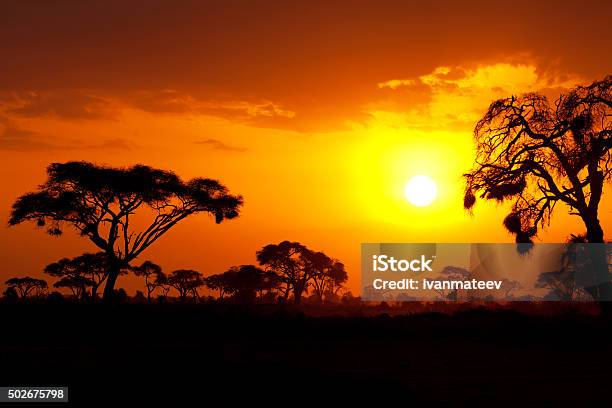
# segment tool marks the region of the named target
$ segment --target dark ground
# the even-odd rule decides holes
[[[451,405],[585,405],[610,399],[612,359],[611,321],[597,316],[566,314],[552,317],[530,316],[510,311],[472,310],[451,315],[431,313],[406,316],[350,317],[305,317],[303,313],[275,307],[252,310],[220,305],[76,305],[0,304],[0,385],[69,385],[71,406],[146,406],[150,402],[166,402],[168,406],[233,406],[240,400],[249,399],[252,405],[292,405],[327,406],[339,401],[342,407],[353,401],[393,401],[402,406],[444,403]]]

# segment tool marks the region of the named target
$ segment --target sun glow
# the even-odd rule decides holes
[[[437,187],[434,180],[427,176],[422,175],[418,175],[411,178],[406,184],[404,192],[407,200],[412,204],[418,207],[424,207],[433,203],[437,195]]]

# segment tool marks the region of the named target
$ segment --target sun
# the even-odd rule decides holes
[[[404,192],[407,200],[412,204],[418,207],[424,207],[433,203],[437,195],[437,187],[435,181],[430,177],[423,175],[418,175],[413,177],[406,183]]]

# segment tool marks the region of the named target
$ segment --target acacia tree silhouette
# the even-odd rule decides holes
[[[275,301],[276,299],[276,294],[278,287],[282,284],[281,278],[276,272],[269,270],[268,271],[264,270],[261,276],[256,289],[258,293],[260,300]]]
[[[528,250],[539,229],[548,226],[556,204],[560,202],[569,207],[569,213],[580,217],[586,229],[585,237],[588,243],[604,243],[604,232],[600,224],[598,212],[604,184],[611,180],[612,113],[611,75],[588,86],[579,86],[558,98],[553,107],[544,96],[534,93],[498,100],[492,103],[484,116],[475,127],[476,156],[475,167],[465,175],[466,183],[464,206],[470,212],[476,201],[476,195],[487,200],[512,200],[511,210],[503,223],[507,230],[515,235],[517,243],[527,243],[519,250]],[[604,249],[592,245],[589,249],[594,285],[586,290],[597,300],[612,300],[612,284]]]
[[[95,283],[90,279],[82,275],[66,275],[61,278],[56,282],[52,285],[56,288],[68,288],[77,299],[85,300],[88,295],[88,287],[92,287]]]
[[[83,299],[89,295],[93,302],[97,299],[98,288],[104,283],[107,278],[110,265],[109,258],[105,252],[100,252],[96,253],[86,253],[71,259],[67,258],[63,258],[56,262],[46,266],[44,272],[48,275],[61,278],[53,286],[58,288],[62,287],[66,287],[70,288],[74,295]],[[123,268],[119,273],[127,273]],[[87,288],[92,288],[89,294]]]
[[[140,276],[144,277],[145,281],[145,285],[147,290],[147,302],[151,304],[151,294],[159,287],[167,283],[167,277],[163,272],[160,266],[150,261],[144,261],[140,266],[132,267],[131,269],[136,276]]]
[[[218,300],[223,300],[226,294],[231,294],[232,292],[231,286],[228,280],[227,271],[226,273],[216,274],[208,276],[204,280],[204,285],[208,288],[212,290],[217,290],[219,294],[218,295]]]
[[[292,291],[294,298],[294,302],[297,304],[301,303],[301,296],[306,289],[313,275],[316,271],[312,268],[308,267],[307,257],[310,251],[303,245],[297,242],[284,241],[278,244],[268,244],[256,253],[259,264],[270,269],[278,274],[284,284],[284,297],[286,300]]]
[[[167,284],[175,288],[179,293],[181,301],[185,300],[188,294],[192,295],[194,302],[198,297],[197,289],[205,283],[202,275],[200,272],[193,270],[180,269],[172,272],[167,279]]]
[[[471,278],[471,273],[467,270],[463,268],[454,266],[445,266],[436,280],[443,281],[463,281],[467,280]],[[458,291],[455,289],[447,289],[442,288],[438,289],[434,289],[440,296],[443,300],[447,300],[458,301]]]
[[[109,257],[109,268],[103,295],[105,302],[112,299],[116,280],[121,270],[129,267],[129,262],[133,260],[181,220],[193,214],[204,212],[214,215],[216,223],[236,217],[243,202],[242,197],[229,194],[228,189],[216,180],[197,178],[184,182],[172,172],[139,165],[126,168],[113,168],[85,162],[52,163],[47,169],[48,179],[39,190],[19,197],[13,205],[8,225],[16,225],[26,221],[35,221],[39,227],[48,225],[47,232],[52,235],[60,235],[64,224],[72,225],[84,236],[88,238]],[[144,213],[145,208],[149,208],[152,219],[147,227],[138,232],[130,222],[137,211]]]
[[[507,299],[511,297],[512,292],[518,290],[522,288],[522,287],[519,281],[508,279],[502,279],[501,282],[501,289],[504,293],[504,297]]]
[[[285,300],[292,292],[295,304],[301,303],[302,294],[308,290],[309,285],[313,285],[317,294],[321,300],[324,292],[334,288],[346,281],[348,277],[343,264],[336,260],[332,259],[322,252],[316,252],[309,249],[304,245],[298,242],[284,241],[278,244],[268,244],[256,253],[259,264],[276,273],[284,285],[283,292]]]
[[[9,279],[5,282],[9,289],[12,288],[16,291],[21,299],[25,299],[32,291],[36,291],[41,292],[47,289],[48,285],[46,281],[42,279],[33,278],[28,276],[24,277],[16,277]]]
[[[330,293],[335,295],[337,292],[348,279],[347,273],[343,264],[337,260],[332,259],[322,252],[312,252],[306,256],[308,267],[314,270],[311,284],[317,297],[319,302],[323,302],[325,295]]]
[[[570,213],[580,217],[586,228],[586,240],[591,243],[604,243],[604,234],[598,216],[598,210],[604,183],[611,180],[612,117],[612,98],[611,91],[612,75],[587,87],[580,86],[560,96],[552,107],[545,97],[534,93],[498,100],[492,103],[484,116],[475,127],[476,156],[475,167],[465,175],[466,183],[464,207],[471,211],[476,201],[476,195],[487,200],[513,200],[511,212],[504,220],[504,225],[516,238],[518,243],[531,243],[538,230],[548,225],[556,203],[561,202],[570,208]]]

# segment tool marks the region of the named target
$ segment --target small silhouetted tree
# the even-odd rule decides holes
[[[183,302],[186,298],[190,293],[195,301],[198,297],[197,289],[204,284],[204,280],[200,271],[180,269],[172,272],[167,279],[167,284],[175,288],[179,293],[179,297]]]
[[[343,305],[350,306],[360,305],[361,303],[361,297],[357,296],[357,297],[353,295],[351,291],[348,291],[343,294],[341,298],[341,302]]]
[[[538,277],[535,286],[537,288],[545,288],[549,290],[547,298],[558,300],[581,300],[594,299],[593,295],[588,289],[578,285],[578,280],[588,281],[594,277],[589,275],[591,275],[591,262],[585,236],[581,235],[571,235],[560,257],[560,266],[558,270],[541,273]],[[604,247],[599,248],[605,252]],[[610,254],[605,254],[606,259]]]
[[[125,303],[129,300],[129,296],[124,288],[120,288],[113,291],[113,300],[118,303]]]
[[[275,272],[271,270],[264,270],[260,284],[258,288],[259,297],[261,301],[274,301],[276,297],[278,288],[282,283],[282,278]]]
[[[26,221],[34,221],[40,227],[46,226],[48,234],[60,236],[64,225],[71,225],[83,236],[87,238],[108,255],[110,263],[103,296],[107,300],[112,298],[116,280],[120,271],[180,221],[191,215],[202,212],[212,214],[218,223],[238,216],[242,201],[242,197],[229,194],[228,189],[216,180],[197,178],[184,182],[172,172],[139,165],[126,168],[115,168],[97,165],[87,162],[52,163],[47,170],[48,178],[38,191],[22,195],[13,205],[9,225],[16,225]],[[133,219],[136,214],[152,214],[150,224],[139,231],[135,227]]]
[[[305,267],[310,270],[311,279],[310,284],[313,288],[317,300],[321,303],[323,302],[323,295],[327,286],[328,280],[326,275],[333,261],[327,255],[322,252],[317,252],[308,250],[303,252],[302,257],[305,262]]]
[[[48,287],[46,280],[34,278],[27,276],[25,277],[17,277],[9,279],[5,282],[8,288],[13,288],[17,293],[21,299],[25,299],[29,295],[33,293],[39,295],[43,294]]]
[[[160,287],[166,283],[167,279],[160,266],[150,261],[145,261],[139,266],[133,267],[131,268],[135,275],[138,276],[144,277],[146,290],[147,290],[147,302],[151,304],[151,294],[159,287]]]
[[[253,265],[232,266],[228,271],[218,275],[213,275],[205,279],[206,286],[214,290],[219,290],[221,300],[225,294],[232,294],[236,302],[243,303],[253,303],[258,296],[262,298],[264,292],[270,292],[276,287],[279,281],[279,277],[272,271],[265,271]]]
[[[51,304],[60,304],[64,302],[65,300],[64,296],[60,292],[56,291],[52,291],[47,297],[47,302]]]
[[[439,276],[434,280],[445,281],[464,281],[471,278],[471,273],[467,270],[463,268],[454,266],[447,266],[442,269]],[[446,300],[450,300],[457,301],[457,289],[450,289],[446,290],[442,288],[440,289],[433,289],[438,293],[442,299]]]
[[[363,288],[362,293],[363,297],[369,301],[377,301],[383,299],[389,300],[393,300],[394,296],[390,289],[375,289],[373,285],[368,285]],[[341,303],[344,300],[346,293],[341,297]],[[349,290],[350,296],[354,296],[352,294]]]
[[[133,298],[133,302],[136,303],[150,303],[150,299],[147,298],[142,291],[138,290],[137,290],[134,297]]]
[[[14,303],[18,301],[19,297],[19,296],[15,288],[16,287],[10,286],[5,289],[3,293],[3,300],[8,303]]]
[[[560,271],[553,271],[540,273],[535,285],[536,288],[544,288],[550,290],[546,297],[550,298],[552,297],[557,300],[562,300],[569,301],[574,299],[579,289],[575,283],[575,279],[570,272],[558,270]]]
[[[102,252],[96,253],[85,253],[73,259],[73,261],[82,272],[84,276],[91,280],[92,282],[90,295],[92,300],[96,300],[100,286],[108,279],[110,270],[111,260],[106,253]],[[127,274],[127,269],[122,267],[119,271],[119,275],[123,274]]]
[[[337,260],[333,259],[333,262],[329,271],[328,272],[328,277],[329,283],[327,287],[326,292],[338,295],[339,291],[345,288],[344,284],[348,281],[348,274],[343,263]]]
[[[504,293],[504,295],[506,299],[510,298],[511,294],[515,291],[521,288],[521,285],[519,281],[508,279],[502,279],[501,282],[501,289]]]
[[[226,293],[231,292],[231,286],[227,279],[227,275],[223,274],[215,274],[205,278],[204,283],[206,287],[214,291],[218,291],[218,296],[219,300],[223,300]]]
[[[166,274],[162,273],[155,277],[155,279],[159,289],[161,290],[162,294],[157,297],[158,301],[164,301],[167,299],[169,291],[170,291],[172,287],[168,283],[168,278]]]
[[[56,288],[68,288],[77,299],[84,299],[87,297],[87,293],[88,287],[92,287],[95,283],[90,279],[82,275],[68,275],[63,277],[52,285]]]
[[[297,242],[284,241],[278,244],[271,244],[267,245],[257,252],[257,259],[259,264],[277,273],[284,284],[284,296],[286,300],[291,292],[292,293],[296,304],[300,304],[302,295],[307,289],[309,283],[317,271],[309,265],[307,258],[312,252],[303,245]]]
[[[336,294],[337,292],[348,279],[348,275],[342,263],[329,257],[322,252],[316,252],[312,251],[305,256],[308,267],[313,269],[312,280],[311,284],[318,301],[323,302],[325,293]]]
[[[46,266],[44,272],[48,275],[61,278],[54,286],[58,288],[65,287],[70,289],[75,296],[82,298],[90,297],[93,302],[97,299],[98,288],[104,283],[109,274],[110,262],[109,258],[105,252],[100,252],[96,253],[85,253],[73,258],[63,258]],[[125,274],[127,270],[123,269],[119,272]]]

